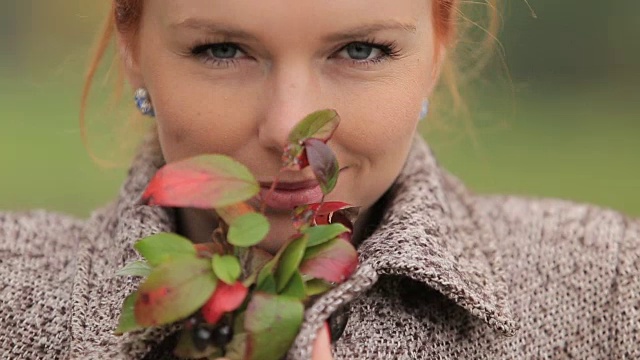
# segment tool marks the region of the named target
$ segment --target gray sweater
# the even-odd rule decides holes
[[[613,211],[557,200],[474,195],[438,165],[423,140],[416,140],[404,169],[379,206],[379,224],[359,246],[360,266],[350,279],[321,298],[306,313],[305,321],[288,357],[292,359],[308,359],[316,330],[337,310],[349,304],[350,311],[344,332],[333,348],[336,359],[534,359],[538,358],[613,359],[640,359],[640,223]],[[141,192],[163,161],[157,142],[151,139],[143,145],[115,202],[97,211],[86,221],[48,212],[0,213],[0,359],[164,359],[162,340],[173,331],[169,328],[146,330],[118,337],[113,335],[123,299],[136,288],[137,279],[113,276],[116,270],[139,257],[131,247],[137,239],[162,231],[175,231],[176,225],[172,210],[137,205]]]

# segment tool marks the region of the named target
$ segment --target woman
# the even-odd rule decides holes
[[[118,199],[85,222],[50,213],[0,214],[1,273],[1,358],[24,359],[82,358],[153,359],[168,357],[167,330],[154,330],[121,337],[112,336],[124,297],[136,287],[132,279],[115,278],[114,272],[137,257],[131,245],[138,239],[162,231],[177,231],[197,243],[210,236],[213,215],[197,210],[173,211],[139,205],[138,199],[149,180],[161,165],[203,153],[226,153],[248,166],[266,188],[279,168],[281,151],[290,128],[304,115],[321,108],[336,108],[343,121],[330,143],[341,165],[339,184],[329,198],[359,205],[365,210],[358,222],[360,265],[351,278],[318,300],[307,312],[303,326],[289,353],[291,359],[328,358],[331,346],[335,358],[353,359],[508,358],[640,358],[640,223],[612,211],[562,201],[474,195],[438,165],[425,143],[416,136],[416,127],[454,42],[457,2],[450,0],[376,0],[310,1],[115,0],[108,33],[113,27],[129,84],[137,90],[139,109],[153,117],[157,126],[140,149]],[[313,200],[315,186],[308,172],[288,172],[280,176],[284,184],[276,189],[280,203],[271,204],[267,214],[273,228],[263,248],[274,253],[293,230],[285,207]],[[342,314],[344,332],[330,345],[327,332],[318,330],[335,314]]]

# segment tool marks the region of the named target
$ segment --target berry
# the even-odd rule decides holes
[[[211,329],[203,326],[198,326],[193,330],[192,334],[192,338],[194,346],[198,351],[204,351],[208,347],[211,342],[212,336],[213,335]]]

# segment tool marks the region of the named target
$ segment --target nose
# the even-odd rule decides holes
[[[262,118],[258,128],[258,136],[260,144],[264,147],[281,153],[287,142],[288,135],[295,125],[307,115],[326,106],[322,107],[321,91],[318,80],[310,66],[299,63],[294,65],[290,63],[273,69],[269,76],[264,90],[266,103]]]

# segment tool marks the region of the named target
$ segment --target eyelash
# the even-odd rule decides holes
[[[356,44],[360,44],[380,50],[382,53],[381,55],[372,59],[365,60],[349,59],[345,59],[354,65],[359,66],[368,66],[399,57],[400,51],[395,41],[383,42],[378,42],[372,39],[360,41],[354,41],[344,45],[339,48],[334,53],[338,53],[346,49],[349,45]],[[209,56],[205,53],[214,46],[226,45],[235,47],[239,51],[244,52],[241,46],[232,42],[201,42],[191,46],[190,54],[206,64],[221,68],[225,68],[237,65],[238,59],[234,58],[224,59]]]
[[[400,51],[396,42],[395,41],[383,42],[379,42],[373,39],[367,39],[363,41],[357,41],[351,42],[339,48],[336,53],[340,52],[346,49],[349,45],[354,44],[360,44],[374,48],[379,49],[382,53],[381,55],[372,59],[366,60],[346,59],[353,64],[359,66],[366,66],[380,63],[386,60],[394,59],[400,57]]]
[[[222,59],[208,56],[205,52],[214,46],[228,45],[232,46],[236,48],[240,51],[244,52],[241,47],[234,43],[230,42],[201,42],[191,47],[190,54],[203,62],[208,65],[212,65],[218,67],[227,67],[238,64],[236,58],[228,59]]]

